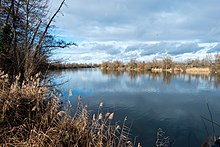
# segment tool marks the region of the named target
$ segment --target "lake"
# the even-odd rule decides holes
[[[63,98],[65,100],[71,88],[73,95],[70,99],[75,106],[77,102],[77,96],[81,95],[84,104],[88,105],[90,115],[91,114],[96,113],[100,102],[104,103],[103,112],[115,112],[115,122],[122,123],[124,118],[127,116],[127,125],[131,127],[132,139],[136,138],[136,142],[140,142],[143,147],[151,147],[155,146],[157,132],[158,128],[162,128],[174,143],[173,147],[199,147],[207,136],[211,136],[213,133],[212,124],[206,120],[202,119],[201,116],[202,116],[210,120],[210,115],[207,106],[208,102],[213,118],[214,122],[220,124],[220,77],[215,75],[211,76],[204,75],[204,76],[182,74],[156,73],[116,72],[102,71],[98,69],[82,69],[78,70],[64,70],[54,72],[54,79],[56,83],[64,83],[59,86],[59,88],[64,89]],[[215,135],[220,135],[220,127],[214,126]]]

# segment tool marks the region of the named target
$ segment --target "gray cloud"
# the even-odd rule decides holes
[[[182,44],[178,45],[173,44],[173,47],[168,48],[168,50],[171,49],[171,50],[167,52],[171,54],[171,55],[175,55],[187,53],[194,53],[202,49],[205,49],[201,47],[199,47],[198,43],[180,43]]]
[[[220,52],[220,44],[219,42],[216,46],[208,50],[207,53],[216,53]]]
[[[125,61],[128,61],[132,58],[143,61],[161,57],[167,54],[171,55],[175,59],[179,60],[181,59],[202,57],[209,53],[215,53],[220,51],[220,43],[216,46],[209,46],[202,44],[206,42],[219,42],[220,38],[220,5],[219,0],[211,0],[207,1],[203,0],[138,0],[111,0],[107,1],[99,0],[66,0],[67,7],[62,7],[62,12],[64,16],[58,15],[54,24],[58,27],[55,31],[58,37],[73,41],[75,41],[80,46],[67,49],[60,49],[55,52],[54,58],[60,57],[65,58],[67,62],[99,62],[108,60],[111,61],[117,59]],[[52,0],[53,2],[52,11],[62,1],[60,0]],[[153,41],[153,43],[148,42]]]
[[[134,40],[138,41],[157,40],[159,41],[164,40],[191,40],[212,41],[216,41],[220,39],[220,15],[219,17],[220,9],[219,10],[220,4],[218,0],[200,1],[202,0],[189,0],[185,1],[179,0],[139,0],[135,1],[131,0],[113,0],[109,1],[95,0],[74,0],[76,1],[66,0],[68,8],[64,7],[62,10],[64,17],[57,17],[56,25],[61,29],[59,31],[69,36],[73,35],[73,38],[79,38],[88,39],[92,41],[101,41],[99,40],[107,41],[112,40],[121,41]],[[54,6],[60,2],[53,0]]]
[[[161,43],[151,44],[147,44],[142,46],[141,48],[142,52],[141,55],[145,55],[158,54],[164,53],[165,54],[176,55],[186,53],[195,52],[201,50],[202,48],[198,46],[198,43],[189,43],[173,42],[159,42]]]

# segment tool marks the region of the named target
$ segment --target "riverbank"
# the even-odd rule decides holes
[[[212,73],[214,73],[214,71],[213,71],[209,68],[187,68],[184,70],[180,68],[169,69],[155,68],[150,69],[146,70],[138,68],[130,69],[132,68],[118,68],[114,69],[108,68],[104,68],[100,67],[101,70],[115,71],[119,71],[119,72],[123,71],[127,71],[129,72],[133,71],[140,72],[146,71],[154,73],[157,73],[168,72],[172,74],[181,73],[185,74],[200,75],[208,75]]]
[[[100,65],[100,69],[102,70],[106,70],[125,71],[141,71],[160,72],[180,73],[194,74],[197,75],[203,75],[203,74],[207,75],[212,73],[216,73],[216,74],[220,73],[220,59],[219,55],[215,55],[215,61],[214,59],[206,58],[199,60],[200,59],[183,62],[176,62],[171,59],[171,57],[167,56],[160,60],[155,60],[147,62],[140,62],[135,60],[131,60],[127,63],[123,63],[122,61],[118,61],[118,60],[111,62],[110,61],[104,62]]]

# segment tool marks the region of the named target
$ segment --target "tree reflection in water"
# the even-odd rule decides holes
[[[176,77],[180,77],[180,76],[185,80],[190,83],[193,81],[191,80],[203,80],[207,82],[207,84],[209,84],[213,81],[214,81],[214,85],[215,89],[218,89],[220,85],[220,75],[218,74],[200,74],[202,75],[196,74],[189,74],[178,72],[159,72],[141,71],[129,70],[131,71],[119,70],[108,70],[104,69],[106,70],[101,70],[102,74],[105,75],[110,75],[118,77],[121,76],[126,73],[128,74],[131,80],[135,80],[138,76],[142,76],[147,75],[150,79],[155,80],[162,78],[163,79],[163,83],[169,85],[172,81],[172,79]]]

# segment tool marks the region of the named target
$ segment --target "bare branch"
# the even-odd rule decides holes
[[[43,40],[48,30],[48,29],[50,26],[56,15],[58,14],[62,7],[65,1],[66,0],[63,0],[60,5],[56,12],[54,14],[49,21],[41,37],[37,46],[37,50],[39,50],[40,46],[41,48],[42,42]]]

